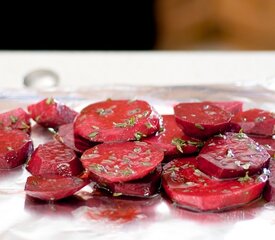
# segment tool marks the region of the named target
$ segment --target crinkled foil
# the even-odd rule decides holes
[[[91,186],[85,187],[74,196],[57,202],[43,202],[27,197],[24,192],[25,179],[29,175],[23,167],[7,171],[0,171],[0,240],[22,239],[26,240],[63,239],[89,239],[100,240],[117,239],[121,240],[162,239],[180,238],[185,240],[192,239],[209,239],[214,240],[243,238],[248,239],[269,239],[275,237],[275,204],[258,201],[234,210],[218,213],[200,213],[188,211],[174,206],[165,196],[158,195],[147,199],[115,198],[97,194]],[[20,106],[24,108],[29,104],[50,96],[54,97],[78,110],[92,102],[108,98],[119,99],[144,99],[148,101],[161,113],[173,113],[173,105],[178,102],[183,101],[218,100],[234,100],[243,101],[246,109],[254,107],[275,110],[275,93],[261,86],[221,85],[212,86],[147,87],[118,86],[114,87],[94,87],[72,91],[58,90],[46,92],[37,92],[25,89],[21,91],[5,90],[0,91],[0,111],[12,109]],[[35,146],[52,138],[51,133],[38,126],[34,126],[32,134]]]

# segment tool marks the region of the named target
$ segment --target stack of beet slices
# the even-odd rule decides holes
[[[106,192],[113,197],[124,196],[143,198],[155,196],[163,190],[175,205],[195,211],[220,211],[238,207],[258,199],[263,195],[267,201],[275,201],[275,168],[274,163],[275,141],[272,137],[275,133],[275,114],[261,109],[242,110],[243,104],[237,101],[227,102],[204,102],[180,103],[174,106],[174,115],[159,115],[151,105],[142,100],[108,100],[90,104],[79,113],[52,98],[48,98],[27,107],[29,114],[20,108],[0,114],[0,169],[10,169],[26,163],[26,168],[31,175],[27,180],[25,190],[28,196],[47,201],[55,201],[72,195],[87,185],[91,183],[100,191]],[[53,140],[40,145],[33,152],[33,145],[30,137],[31,129],[30,117],[42,127],[51,129]]]

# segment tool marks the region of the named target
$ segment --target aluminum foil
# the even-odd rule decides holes
[[[159,195],[145,199],[121,198],[109,197],[94,190],[92,185],[84,188],[74,196],[57,202],[42,202],[26,196],[23,190],[28,173],[23,166],[13,170],[0,172],[0,212],[1,216],[0,229],[0,240],[22,239],[26,240],[63,239],[69,240],[74,239],[118,239],[122,240],[137,239],[168,239],[173,237],[187,240],[192,239],[238,239],[243,238],[250,239],[269,238],[275,236],[275,203],[267,203],[262,200],[250,204],[238,209],[220,213],[201,213],[191,212],[174,206],[165,196]],[[73,90],[56,90],[47,92],[27,90],[18,91],[8,90],[0,90],[0,111],[6,111],[20,106],[24,108],[29,104],[50,96],[54,97],[78,110],[92,102],[108,98],[121,99],[144,99],[150,102],[161,114],[168,113],[173,113],[173,105],[178,102],[185,101],[218,100],[236,100],[243,101],[246,109],[254,107],[262,108],[275,111],[275,93],[261,86],[223,85],[205,86],[151,87],[133,87],[129,86],[105,87],[95,87]],[[51,139],[51,132],[34,125],[32,135],[35,146]]]

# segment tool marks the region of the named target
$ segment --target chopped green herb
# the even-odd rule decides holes
[[[88,135],[89,138],[93,138],[98,135],[98,132],[93,132]]]
[[[48,104],[49,105],[54,103],[54,98],[50,97],[46,99],[46,104]]]
[[[197,123],[195,123],[195,127],[201,130],[204,130],[205,129],[201,124]]]
[[[10,119],[13,125],[14,124],[18,121],[18,118],[16,116],[10,115]]]
[[[249,137],[245,134],[246,133],[241,132],[235,134],[237,139],[245,139]]]
[[[195,146],[199,148],[202,148],[204,146],[204,142],[200,141],[192,141],[188,140],[187,143],[188,145]]]
[[[147,136],[146,135],[140,132],[136,132],[134,135],[137,141],[138,141],[142,138]]]
[[[148,123],[145,123],[145,126],[149,129],[154,127],[150,122],[146,122]]]
[[[28,129],[31,127],[24,121],[21,122],[22,129]]]
[[[135,147],[133,151],[136,153],[140,153],[142,149],[140,147],[136,147],[136,149]]]
[[[171,144],[174,145],[175,145],[179,152],[180,151],[182,154],[183,152],[182,146],[183,147],[185,147],[187,145],[186,141],[179,138],[173,138]]]
[[[241,182],[247,182],[251,180],[253,178],[249,177],[248,172],[249,171],[247,171],[244,177],[242,177],[238,178],[238,181]]]
[[[132,127],[133,126],[136,124],[136,119],[134,116],[129,119],[126,119],[125,122],[121,123],[117,123],[113,122],[114,126],[118,128],[124,128],[130,126]]]
[[[144,111],[143,114],[144,117],[147,117],[149,113],[149,111]]]
[[[99,172],[106,172],[106,169],[104,168],[105,167],[99,164],[94,164],[96,163],[92,164],[89,166],[89,169]]]
[[[151,166],[153,164],[150,162],[141,162],[141,165],[146,166]]]
[[[159,129],[159,133],[164,132],[165,129],[162,125]]]
[[[132,169],[128,168],[120,170],[120,173],[125,176],[128,176],[134,173],[134,171]]]
[[[141,112],[141,109],[139,108],[138,108],[128,111],[128,115],[131,115],[136,114]]]

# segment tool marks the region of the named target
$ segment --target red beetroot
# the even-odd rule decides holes
[[[138,197],[148,197],[153,195],[156,194],[159,189],[160,185],[160,179],[162,168],[161,164],[157,166],[156,170],[151,173],[140,179],[135,180],[126,182],[113,183],[107,184],[100,184],[100,182],[98,182],[99,187],[105,189],[109,191],[115,196],[121,196],[119,195]],[[93,180],[97,181],[97,180],[96,176]]]
[[[88,183],[77,177],[69,177],[53,176],[45,178],[46,177],[40,176],[31,176],[27,178],[27,181],[25,186],[25,190],[26,194],[32,197],[47,201],[52,201],[62,199],[72,195],[76,192],[84,187]]]
[[[253,140],[263,146],[270,155],[274,158],[275,158],[275,139],[274,139],[271,137],[252,136],[250,136]]]
[[[0,169],[11,169],[23,164],[27,160],[33,149],[33,144],[28,134],[22,131],[16,130],[0,130]]]
[[[182,130],[180,129],[176,123],[174,115],[164,115],[162,116],[163,120],[163,130],[159,132],[154,136],[151,136],[142,140],[148,143],[156,145],[156,146],[164,151],[165,156],[171,156],[181,154],[179,153],[186,154],[191,154],[199,151],[199,149],[203,146],[203,142],[199,140],[190,137],[184,134]]]
[[[147,102],[139,100],[132,101],[122,100],[106,100],[108,101],[94,103],[84,108],[76,119],[74,127],[75,127],[75,133],[80,136],[94,142],[111,142],[118,141],[139,140],[144,137],[152,134],[159,130],[160,121],[159,116],[151,106]]]
[[[48,98],[36,103],[28,106],[28,110],[33,120],[44,127],[51,128],[57,128],[61,125],[73,122],[77,114],[77,112],[76,112],[67,106],[63,104],[56,101],[56,100],[52,98]]]
[[[74,151],[61,143],[54,141],[52,141],[47,143],[39,145],[35,150],[27,164],[26,169],[33,175],[43,175],[45,176],[50,175],[73,176],[79,175],[83,169],[81,163],[77,157]]]
[[[219,133],[223,133],[228,127],[231,119],[231,114],[214,105],[208,103],[201,102],[197,103],[181,103],[175,106],[174,109],[176,121],[180,128],[189,136],[201,139],[205,139],[210,137],[215,134]]]
[[[81,161],[85,169],[89,171],[94,175],[95,175],[100,183],[111,183],[124,182],[142,178],[148,174],[158,166],[162,161],[164,156],[163,152],[157,149],[152,145],[148,144],[144,142],[139,142],[134,142],[112,143],[104,143],[96,146],[84,152],[81,157]]]
[[[198,168],[205,173],[211,176],[219,178],[229,178],[242,177],[247,171],[250,175],[261,172],[263,168],[268,166],[269,162],[270,156],[266,150],[260,145],[243,133],[227,133],[223,135],[218,135],[206,142],[200,153],[197,158],[198,164]]]
[[[266,200],[270,202],[275,203],[275,160],[273,157],[270,162],[269,170],[270,172],[269,180],[268,180],[266,189],[265,190],[263,195],[265,199]]]
[[[272,112],[267,111],[260,109],[251,109],[240,113],[233,117],[231,123],[232,127],[238,130],[238,129],[242,129],[243,132],[249,134],[261,135],[266,136],[271,136],[275,134],[275,114]]]
[[[220,108],[225,111],[229,112],[233,115],[235,115],[241,112],[242,112],[243,106],[243,102],[237,101],[215,101],[213,102],[205,102],[216,106]]]
[[[81,153],[88,149],[92,147],[92,146],[91,142],[86,139],[79,137],[74,134],[73,123],[68,123],[70,124],[65,124],[60,126],[56,135],[55,134],[55,139],[70,148],[77,152],[79,152]]]
[[[260,197],[268,176],[264,175],[251,177],[246,176],[233,180],[217,180],[210,177],[202,172],[197,168],[196,159],[194,158],[181,159],[176,159],[164,166],[162,178],[163,187],[168,196],[177,204],[181,207],[197,211],[219,211],[243,205],[252,201]]]
[[[22,108],[18,108],[7,112],[1,113],[0,114],[0,129],[14,129],[21,130],[25,132],[30,133],[31,129],[30,121],[30,117]]]

